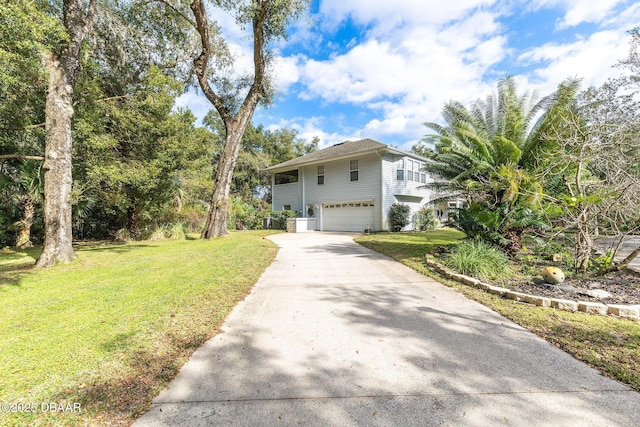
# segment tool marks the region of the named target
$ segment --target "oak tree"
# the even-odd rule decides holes
[[[226,235],[230,193],[234,170],[242,143],[243,134],[250,123],[254,112],[259,103],[267,104],[271,102],[273,91],[269,66],[273,58],[272,43],[287,37],[287,28],[290,22],[300,16],[309,0],[248,0],[242,1],[220,0],[213,2],[202,0],[192,0],[188,7],[182,1],[166,0],[152,0],[147,3],[161,4],[177,18],[190,23],[197,37],[199,46],[193,61],[193,70],[198,84],[204,95],[215,108],[224,124],[225,132],[222,151],[217,165],[214,188],[206,224],[200,236],[205,239]],[[253,43],[252,56],[252,73],[245,75],[236,73],[228,45],[217,22],[209,19],[210,10],[232,13],[243,28],[249,27]]]

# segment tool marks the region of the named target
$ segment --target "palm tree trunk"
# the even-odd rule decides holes
[[[33,246],[30,237],[31,229],[35,215],[35,204],[33,198],[30,196],[25,196],[22,211],[22,217],[19,223],[19,232],[15,247],[19,249],[22,249]]]

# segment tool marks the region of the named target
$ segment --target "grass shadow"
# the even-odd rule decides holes
[[[35,263],[42,250],[42,247],[33,247],[28,249],[16,250],[4,249],[0,251],[0,291],[5,286],[20,286],[20,282],[22,278],[35,268]]]

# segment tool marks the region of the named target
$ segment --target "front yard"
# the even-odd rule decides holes
[[[127,425],[174,375],[195,349],[215,333],[230,310],[245,296],[276,254],[277,247],[264,237],[268,232],[243,232],[210,241],[194,240],[147,242],[118,245],[84,245],[77,248],[79,259],[68,265],[58,265],[48,269],[32,269],[37,250],[26,252],[0,250],[0,354],[0,401],[3,405],[0,415],[0,425]]]
[[[269,232],[239,232],[222,239],[148,242],[117,245],[86,244],[77,248],[79,259],[68,265],[59,265],[49,269],[32,269],[37,250],[20,252],[0,250],[0,302],[2,309],[0,320],[0,403],[4,404],[0,417],[0,425],[128,425],[166,384],[199,345],[216,333],[226,315],[249,291],[260,275],[275,257],[277,247],[263,237]],[[500,298],[469,287],[436,278],[467,296],[488,306],[612,377],[640,391],[640,322],[536,307]],[[465,236],[456,230],[442,229],[420,233],[384,233],[362,236],[356,239],[360,244],[386,254],[424,274],[434,275],[422,262],[425,253],[433,253],[460,242]]]

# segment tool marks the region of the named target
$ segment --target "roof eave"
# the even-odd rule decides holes
[[[303,166],[310,166],[344,159],[351,158],[374,153],[382,151],[383,152],[387,151],[388,147],[383,149],[378,148],[360,151],[354,153],[346,154],[339,156],[325,158],[313,160],[287,165],[279,164],[263,169],[263,171],[271,172],[275,172],[275,173],[289,170],[296,169]]]
[[[342,160],[344,159],[356,157],[363,155],[375,153],[390,153],[405,156],[409,156],[425,162],[430,160],[417,154],[408,152],[388,146],[385,147],[375,148],[361,151],[334,157],[318,159],[286,165],[284,164],[285,162],[263,169],[262,171],[276,173],[296,169],[300,167],[326,163],[332,161]]]

